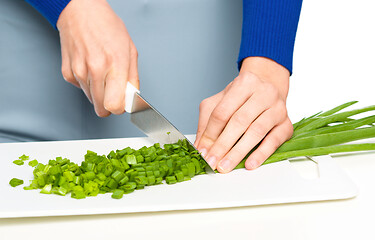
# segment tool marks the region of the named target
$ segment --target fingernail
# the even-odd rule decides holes
[[[216,167],[216,157],[212,156],[207,159],[207,162],[211,167],[213,169],[217,168]]]
[[[229,160],[223,159],[225,160],[222,160],[219,164],[220,169],[226,172],[230,171],[231,163]]]
[[[207,154],[207,149],[203,148],[204,149],[199,150],[200,153],[203,158],[205,158]]]

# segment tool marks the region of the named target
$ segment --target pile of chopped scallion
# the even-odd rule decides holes
[[[81,199],[87,196],[96,196],[100,194],[111,192],[112,198],[119,199],[123,197],[123,194],[128,194],[138,189],[142,189],[146,186],[156,185],[160,184],[164,181],[169,184],[190,180],[194,176],[200,174],[205,174],[206,163],[195,149],[189,145],[186,140],[180,141],[174,144],[165,144],[163,148],[157,143],[150,147],[143,147],[139,150],[135,150],[129,147],[121,150],[111,151],[107,156],[88,151],[83,162],[79,165],[66,158],[58,157],[53,160],[49,160],[48,164],[38,163],[34,167],[33,173],[34,177],[29,186],[24,187],[24,190],[41,189],[40,193],[64,195],[71,193],[71,198]],[[15,187],[23,183],[23,181],[15,178],[11,180],[10,185]]]
[[[150,147],[143,147],[138,150],[128,147],[121,150],[111,151],[107,156],[88,151],[83,162],[79,165],[61,157],[51,160],[46,164],[39,163],[35,160],[30,161],[29,165],[34,167],[34,178],[29,186],[24,187],[24,190],[41,189],[40,193],[64,195],[71,193],[72,198],[81,199],[86,197],[111,192],[112,198],[119,199],[124,195],[147,186],[165,183],[170,184],[189,180],[196,175],[205,174],[206,163],[197,151],[185,140],[172,144],[165,144],[163,149],[158,143]],[[339,112],[343,109],[353,105],[357,101],[353,101],[341,105],[325,112],[320,112],[309,117],[301,120],[293,125],[294,131],[292,138],[280,146],[263,164],[267,164],[284,160],[294,157],[324,155],[334,153],[375,150],[375,143],[344,144],[355,140],[375,138],[375,115],[354,119],[350,117],[358,114],[375,110],[375,105],[355,110]],[[23,165],[25,161],[29,160],[28,156],[23,155],[13,162],[18,165]],[[22,180],[13,177],[9,184],[14,187],[23,184]],[[236,168],[244,168],[246,157]]]

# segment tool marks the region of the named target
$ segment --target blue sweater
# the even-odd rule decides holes
[[[292,73],[292,65],[294,44],[302,2],[302,0],[243,0],[243,20],[241,45],[238,60],[238,67],[240,70],[243,59],[252,56],[260,56],[270,58],[283,66],[289,70],[290,74]],[[56,28],[56,24],[60,14],[71,0],[24,0],[33,6],[46,17],[51,24]]]

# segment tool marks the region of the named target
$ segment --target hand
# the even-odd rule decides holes
[[[62,73],[65,80],[70,83],[82,89],[90,101],[94,105],[97,116],[104,117],[112,114],[123,114],[125,106],[125,88],[128,81],[132,83],[135,87],[139,88],[139,83],[137,65],[137,60],[138,54],[135,46],[131,39],[123,22],[114,12],[105,0],[72,0],[66,7],[61,14],[57,23],[57,27],[60,33],[62,60]]]
[[[291,137],[293,132],[293,126],[287,114],[286,101],[289,85],[289,71],[275,62],[269,59],[261,57],[249,57],[243,61],[242,67],[239,75],[221,92],[202,101],[200,105],[200,111],[199,120],[195,145],[212,167],[217,169],[220,173],[226,173],[231,171],[257,144],[261,142],[258,148],[250,154],[245,163],[246,169],[254,169],[260,166],[280,145]]]

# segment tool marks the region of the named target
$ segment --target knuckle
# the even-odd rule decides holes
[[[275,106],[275,110],[280,120],[284,120],[286,119],[288,114],[287,115],[287,110],[285,104],[283,102],[279,101],[278,101]]]
[[[285,124],[286,124],[286,129],[288,137],[288,140],[293,134],[294,130],[293,125],[289,118],[288,118]]]
[[[225,94],[230,90],[233,85],[234,81],[234,80],[228,84],[222,92]]]
[[[233,82],[234,84],[242,86],[245,84],[248,84],[250,82],[248,77],[245,75],[241,75],[237,77],[236,77]]]
[[[280,109],[279,111],[279,115],[284,117],[284,118],[288,116],[287,110],[286,107],[280,107],[279,109]]]
[[[255,81],[258,80],[257,74],[256,76],[254,73],[247,71],[245,71],[240,75],[243,76],[244,79],[251,80]]]
[[[201,103],[199,105],[199,111],[202,112],[202,111],[205,107],[205,100],[201,101]]]
[[[228,146],[221,141],[219,140],[217,140],[213,145],[211,149],[210,148],[210,152],[214,153],[215,156],[219,159],[221,159],[224,155],[227,150],[228,150]]]
[[[136,48],[135,47],[135,46],[131,48],[130,53],[130,58],[134,58],[137,59],[138,57],[138,52]]]
[[[96,73],[102,72],[102,71],[107,65],[108,61],[103,57],[99,57],[95,58],[90,58],[87,63],[88,70],[93,74],[98,74]]]
[[[257,167],[263,163],[268,157],[268,154],[266,153],[264,148],[259,148],[258,150],[257,148],[257,152],[258,158],[255,159],[256,162],[255,167]]]
[[[107,58],[103,60],[101,61],[103,61],[102,65],[108,65],[121,64],[125,61],[122,59],[125,59],[128,55],[129,57],[131,53],[125,52],[109,52],[106,54]]]
[[[280,116],[281,120],[286,120],[284,119],[288,118],[288,114],[285,101],[281,100],[279,100],[276,104],[275,108],[278,116]]]
[[[264,90],[267,95],[273,97],[273,98],[278,97],[278,91],[276,87],[273,84],[266,82],[264,84]]]
[[[278,137],[274,136],[268,139],[269,146],[271,151],[273,152],[282,144],[282,140]]]
[[[214,121],[222,123],[223,122],[227,122],[229,119],[229,117],[226,111],[225,107],[224,107],[220,105],[215,108],[211,114],[211,119],[215,120]]]
[[[197,139],[199,135],[200,136],[203,134],[204,130],[202,129],[197,129],[197,133],[196,131]]]
[[[210,149],[214,144],[215,143],[215,139],[214,139],[205,132],[203,132],[199,143],[200,146],[204,146],[206,149]]]
[[[74,82],[75,80],[71,73],[71,69],[67,67],[63,66],[62,66],[61,70],[63,77],[65,80],[66,81],[70,83]]]
[[[87,71],[83,64],[73,64],[72,69],[73,72],[76,78],[79,78],[76,80],[83,80],[83,81],[87,79]]]
[[[238,125],[242,126],[246,126],[246,128],[249,124],[249,120],[248,116],[247,116],[244,114],[239,113],[235,113],[232,117],[233,121]]]
[[[254,122],[251,127],[250,130],[251,130],[251,134],[254,136],[258,139],[263,139],[265,135],[266,135],[269,130],[267,127],[262,124],[261,124]]]
[[[250,150],[251,149],[247,149],[243,148],[242,149],[237,147],[233,147],[230,151],[230,155],[232,156],[231,159],[235,160],[239,160],[243,158]]]
[[[207,106],[209,106],[211,102],[210,103],[210,98],[205,98],[207,99],[202,100],[200,104],[199,103],[199,107],[200,111],[204,110]]]
[[[240,83],[244,84],[249,85],[255,86],[259,84],[260,80],[258,77],[258,76],[251,72],[247,72],[247,71],[243,73],[239,79]]]

